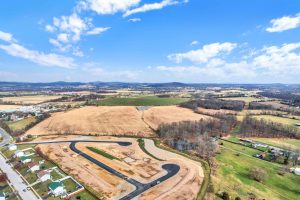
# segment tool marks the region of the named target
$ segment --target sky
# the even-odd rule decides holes
[[[111,81],[134,82],[165,82],[210,83],[300,83],[300,4],[298,0],[145,0],[53,0],[49,1],[31,0],[22,1],[18,0],[2,0],[0,6],[0,81],[44,82],[65,81],[74,82]]]

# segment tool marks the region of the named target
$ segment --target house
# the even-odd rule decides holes
[[[14,157],[20,157],[24,156],[24,152],[20,150],[16,150],[18,151],[15,151],[14,155],[16,156]]]
[[[14,151],[17,150],[17,146],[14,144],[10,144],[8,147],[8,148],[10,151]]]
[[[31,162],[27,164],[28,167],[31,172],[34,172],[40,170],[40,166],[39,163],[35,162]]]
[[[51,182],[48,187],[50,191],[55,197],[58,196],[62,196],[66,194],[66,190],[63,184],[59,181],[53,181],[55,182]]]
[[[21,157],[20,158],[21,162],[24,164],[31,162],[33,160],[28,156],[23,156]]]
[[[50,172],[46,171],[47,170],[44,170],[37,172],[37,176],[41,182],[44,182],[51,179],[51,177]]]
[[[5,194],[6,193],[0,192],[0,200],[5,200],[6,199]]]

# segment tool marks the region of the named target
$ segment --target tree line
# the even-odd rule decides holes
[[[245,103],[244,101],[228,100],[224,100],[212,98],[208,99],[203,99],[193,100],[189,102],[185,102],[181,104],[179,104],[183,107],[189,108],[194,110],[200,107],[208,109],[223,109],[239,111],[243,110]]]
[[[291,138],[300,139],[300,134],[298,131],[297,127],[290,126],[277,123],[269,121],[262,119],[259,120],[251,117],[252,116],[247,115],[242,122],[240,128],[239,132],[242,136],[247,137],[256,137],[277,138]]]
[[[276,92],[265,91],[263,92],[258,93],[259,95],[271,98],[277,98],[282,100],[288,104],[292,106],[300,106],[300,96],[299,94],[295,94],[291,92],[286,92],[284,91]]]
[[[185,151],[194,150],[200,157],[205,158],[209,158],[215,155],[218,146],[212,137],[218,137],[227,135],[229,131],[233,128],[236,123],[235,116],[229,116],[227,120],[225,115],[217,119],[213,119],[194,121],[186,121],[176,122],[168,124],[163,124],[159,125],[157,132],[160,138],[169,146],[176,149],[181,151]]]

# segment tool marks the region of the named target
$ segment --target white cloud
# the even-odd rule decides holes
[[[214,43],[206,45],[204,45],[201,49],[189,51],[184,53],[179,53],[171,54],[167,57],[171,60],[177,62],[175,63],[180,63],[184,60],[188,60],[194,63],[205,63],[209,61],[210,59],[220,55],[222,53],[230,53],[235,47],[236,49],[237,44],[233,43],[225,42],[227,43]]]
[[[134,22],[140,22],[141,20],[141,18],[132,18],[127,21]]]
[[[140,2],[142,0],[87,0],[82,8],[86,10],[87,9],[89,9],[96,12],[98,14],[103,14],[101,15],[110,14],[114,14],[118,12],[123,12],[129,9],[130,8],[137,6]]]
[[[8,42],[16,42],[16,40],[14,39],[12,34],[6,32],[0,31],[0,40],[2,40]]]
[[[74,62],[73,58],[63,56],[55,54],[49,53],[51,54],[46,54],[42,52],[39,52],[34,50],[30,50],[18,44],[12,43],[13,44],[5,45],[0,45],[0,48],[10,55],[13,56],[25,59],[40,65],[52,67],[72,68],[73,67],[77,65]]]
[[[300,49],[300,43],[292,43],[288,44],[285,44],[280,47],[276,46],[274,46],[266,47],[261,50],[261,54],[257,56],[253,59],[253,63],[256,67],[265,69],[278,73],[285,73],[289,72],[296,73],[300,71],[300,54],[298,50]]]
[[[209,59],[201,59],[201,61],[208,60],[207,62],[196,62],[190,66],[158,66],[154,69],[165,73],[168,77],[176,77],[184,80],[198,80],[198,82],[207,81],[211,80],[211,82],[278,82],[299,82],[300,70],[300,42],[298,43],[294,43],[284,44],[280,46],[267,46],[255,51],[255,53],[250,56],[239,56],[240,59],[233,62],[228,61],[223,58],[222,59],[217,56]],[[244,54],[249,54],[249,51],[242,50]]]
[[[67,33],[60,33],[60,35],[59,33],[57,37],[58,41],[65,43],[68,43],[69,41],[69,37]]]
[[[169,6],[175,5],[181,3],[186,3],[189,1],[187,0],[182,1],[180,0],[162,0],[161,2],[151,3],[145,4],[139,7],[127,10],[126,11],[123,15],[123,17],[126,17],[137,13],[141,13],[153,10],[158,10],[163,8]]]
[[[199,44],[199,42],[195,40],[196,41],[193,41],[189,44],[192,46]]]
[[[110,29],[110,27],[98,27],[94,28],[86,33],[88,35],[95,35],[100,34]]]
[[[273,19],[269,22],[271,23],[271,27],[266,28],[266,31],[269,32],[282,32],[287,30],[294,29],[300,26],[300,13],[299,13],[294,16],[285,16],[280,18],[274,19]]]

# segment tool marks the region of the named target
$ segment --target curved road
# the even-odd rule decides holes
[[[52,141],[38,142],[22,143],[25,144],[44,144],[59,143],[63,143],[70,142],[70,149],[76,153],[90,161],[112,174],[122,179],[135,186],[136,188],[134,191],[123,197],[119,200],[130,200],[144,192],[152,187],[153,187],[168,179],[177,174],[180,169],[179,165],[173,164],[165,164],[161,167],[168,172],[167,173],[167,174],[149,183],[144,184],[134,179],[130,178],[108,166],[76,148],[76,143],[80,142],[107,143],[116,143],[122,146],[128,146],[132,144],[131,142],[106,141],[102,141],[80,140],[71,140],[67,141]]]

